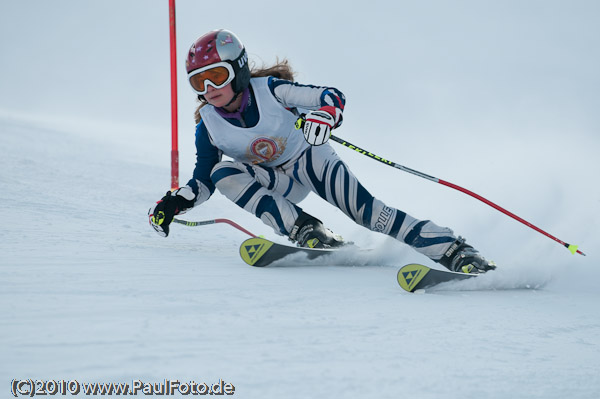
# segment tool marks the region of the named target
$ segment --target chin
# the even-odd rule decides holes
[[[223,96],[217,96],[219,97],[209,100],[207,100],[209,104],[214,106],[217,107],[222,107],[226,105],[229,101]]]

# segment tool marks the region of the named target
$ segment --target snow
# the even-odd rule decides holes
[[[132,157],[99,140],[4,119],[0,138],[4,232],[1,243],[2,280],[0,289],[2,358],[1,374],[5,387],[12,378],[57,379],[107,382],[160,382],[166,378],[212,382],[222,379],[236,386],[235,396],[246,398],[355,397],[391,398],[405,392],[420,398],[458,397],[593,398],[600,392],[600,332],[597,254],[588,243],[589,257],[574,257],[561,248],[554,254],[536,253],[519,268],[509,263],[477,282],[462,282],[415,296],[402,291],[394,278],[399,266],[417,258],[411,251],[387,239],[372,240],[380,266],[311,266],[252,268],[242,263],[236,251],[246,235],[224,224],[193,228],[174,225],[170,238],[160,238],[147,224],[146,210],[161,194],[157,176],[168,183],[168,167],[147,159]],[[203,207],[186,215],[189,220],[228,216],[257,233],[271,234],[250,216],[235,210],[222,198],[214,198]],[[354,230],[354,238],[371,237],[372,233]],[[543,285],[537,289],[511,289],[526,284]]]
[[[532,3],[476,4],[468,14],[441,1],[432,6],[401,2],[385,7],[340,7],[318,3],[325,10],[304,33],[274,36],[268,31],[288,32],[289,18],[260,28],[243,21],[264,16],[261,6],[243,16],[222,16],[218,4],[178,1],[179,55],[207,27],[198,25],[199,11],[244,36],[251,57],[290,56],[302,82],[331,84],[342,89],[350,100],[338,135],[385,158],[468,188],[566,241],[578,245],[588,256],[572,255],[557,243],[466,195],[388,167],[335,144],[335,148],[369,190],[391,205],[452,228],[500,266],[487,276],[413,294],[402,291],[395,279],[400,265],[428,260],[397,242],[356,226],[337,210],[312,195],[301,205],[343,236],[373,250],[373,261],[360,266],[311,264],[253,268],[240,261],[237,247],[248,236],[226,224],[193,227],[173,225],[170,237],[161,238],[148,226],[147,209],[169,189],[170,157],[167,38],[166,11],[139,1],[91,3],[69,2],[69,14],[46,2],[4,2],[0,8],[3,63],[0,75],[0,221],[0,393],[8,398],[11,379],[74,380],[81,382],[161,382],[167,379],[212,383],[221,380],[233,384],[238,398],[579,398],[600,398],[600,188],[598,184],[599,68],[597,6],[591,3],[577,7],[549,1],[541,14]],[[403,66],[401,75],[374,94],[372,81],[358,81],[354,72],[371,66],[371,60],[353,56],[356,47],[367,46],[376,54],[388,49],[389,40],[374,41],[354,26],[396,37],[400,50],[387,68]],[[284,242],[255,218],[234,206],[217,193],[209,202],[181,217],[188,220],[229,218],[253,232]],[[193,97],[180,73],[180,124],[181,182],[187,181],[193,169]],[[354,65],[347,69],[331,58],[331,46],[314,46],[306,58],[306,44],[323,40],[319,33],[332,14],[346,21],[338,51]],[[160,47],[165,59],[139,69],[137,54],[157,54]],[[398,104],[391,114],[379,107],[379,100]],[[32,45],[42,34],[52,46]],[[42,67],[30,60],[35,55],[48,62]],[[95,57],[80,56],[92,47]]]

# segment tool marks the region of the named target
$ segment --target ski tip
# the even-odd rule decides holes
[[[274,244],[268,240],[261,238],[256,237],[245,240],[240,247],[240,254],[244,262],[251,266],[255,266],[260,267],[266,265],[261,260],[265,254]]]
[[[405,290],[409,292],[414,292],[418,284],[425,276],[431,269],[426,266],[418,264],[409,264],[404,266],[398,271],[397,275],[397,279],[400,286]]]

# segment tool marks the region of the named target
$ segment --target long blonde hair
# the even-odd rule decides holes
[[[252,64],[251,69],[251,77],[265,77],[272,76],[276,78],[292,81],[294,81],[295,74],[287,59],[284,59],[280,61],[277,59],[275,64],[268,67],[263,64],[260,68],[257,68],[255,64]],[[200,103],[194,113],[195,120],[196,124],[200,122],[201,118],[199,110],[208,103],[204,100],[199,98],[198,101]]]

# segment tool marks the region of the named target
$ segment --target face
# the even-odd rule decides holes
[[[222,107],[229,103],[233,99],[234,93],[232,88],[231,83],[220,89],[216,89],[210,85],[207,86],[207,93],[203,96],[209,104],[218,107]]]

